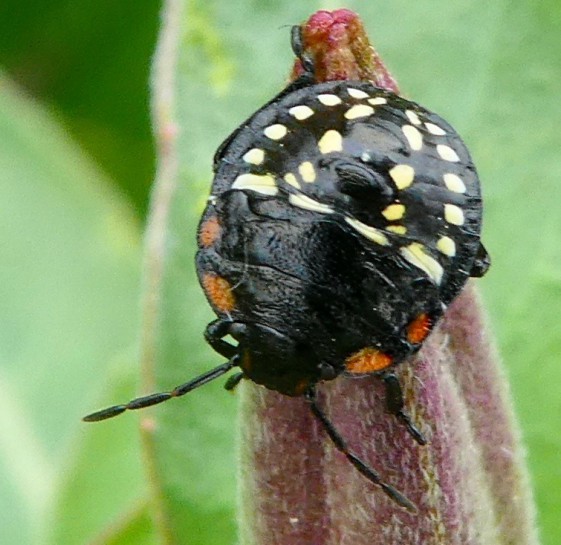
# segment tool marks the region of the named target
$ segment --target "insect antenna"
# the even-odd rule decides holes
[[[86,422],[95,422],[107,419],[112,418],[128,410],[135,410],[155,405],[186,394],[199,387],[223,375],[238,365],[237,356],[234,356],[231,360],[194,378],[187,382],[176,387],[170,391],[150,394],[146,396],[139,397],[132,400],[125,404],[112,406],[90,414],[81,419]]]
[[[335,446],[348,460],[358,471],[374,484],[380,487],[386,495],[396,503],[412,512],[416,511],[415,505],[406,497],[400,492],[392,486],[383,481],[380,475],[357,456],[350,451],[346,443],[327,416],[317,403],[317,397],[315,388],[311,387],[306,394],[306,398],[310,405],[311,411],[321,424]]]

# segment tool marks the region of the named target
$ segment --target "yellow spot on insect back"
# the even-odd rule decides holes
[[[290,204],[299,208],[312,211],[329,214],[334,212],[332,208],[325,204],[319,202],[305,195],[301,194],[289,194],[289,200]]]
[[[326,106],[334,106],[339,104],[343,101],[337,96],[332,94],[321,94],[317,97],[320,102]]]
[[[264,133],[266,137],[272,140],[279,140],[283,138],[288,132],[286,126],[279,124],[274,124],[269,126],[264,129]]]
[[[273,196],[277,194],[278,190],[273,176],[268,174],[266,175],[259,175],[248,173],[238,176],[232,185],[232,189],[245,190],[250,190],[261,194]]]
[[[389,245],[389,241],[382,231],[371,226],[365,224],[353,218],[345,217],[346,222],[350,225],[359,233],[368,239],[378,244],[383,245]]]
[[[361,90],[353,88],[348,88],[347,90],[349,95],[353,97],[353,98],[360,99],[368,98],[369,97],[368,93],[365,92]]]
[[[452,173],[446,173],[443,177],[446,187],[451,191],[457,193],[465,193],[466,187],[464,183],[460,177]]]
[[[410,263],[423,271],[437,284],[441,283],[443,272],[443,268],[436,260],[425,252],[425,246],[419,243],[413,243],[408,246],[400,248],[400,252],[405,259]]]
[[[443,160],[451,162],[458,162],[460,159],[456,152],[450,147],[446,145],[437,145],[436,148],[437,152]]]
[[[442,136],[446,135],[446,132],[440,127],[432,123],[428,122],[424,124],[426,125],[425,126],[430,133],[437,136]]]
[[[332,152],[342,151],[342,136],[338,131],[334,130],[327,130],[318,142],[319,149],[322,154],[326,154]]]
[[[418,129],[411,125],[405,125],[402,127],[402,131],[408,142],[413,151],[418,151],[422,148],[423,144],[423,139],[421,134]]]
[[[390,225],[385,229],[388,231],[395,233],[395,234],[404,235],[407,233],[407,229],[405,226],[401,225]]]
[[[345,112],[344,117],[349,120],[355,119],[372,115],[374,113],[374,109],[372,106],[361,104],[353,106]]]
[[[300,175],[304,182],[311,183],[315,181],[316,177],[316,173],[313,165],[310,161],[305,161],[300,164],[298,168]]]
[[[411,185],[414,179],[414,175],[415,173],[413,167],[403,164],[398,164],[389,171],[390,176],[396,185],[398,189],[402,190],[405,189]]]
[[[419,125],[422,123],[421,122],[418,116],[415,111],[410,110],[406,110],[406,112],[405,113],[409,120],[413,125]]]
[[[444,216],[446,221],[451,224],[456,225],[463,225],[464,221],[464,214],[461,208],[455,205],[451,204],[444,204]]]
[[[456,246],[454,240],[447,236],[443,236],[438,240],[437,245],[437,249],[442,253],[447,256],[451,257],[455,256],[456,252]]]
[[[398,220],[402,218],[405,212],[405,206],[402,204],[391,204],[382,211],[382,215],[389,221],[393,221]]]
[[[263,163],[265,154],[264,150],[257,148],[253,148],[243,155],[243,160],[246,162],[255,165],[259,165]]]
[[[290,173],[286,173],[288,174],[285,174],[284,179],[288,184],[298,189],[302,189],[294,174]]]
[[[309,106],[303,105],[299,105],[289,109],[289,114],[298,120],[302,121],[312,116],[315,112]]]

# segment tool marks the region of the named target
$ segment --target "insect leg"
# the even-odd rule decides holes
[[[404,410],[404,404],[402,388],[397,377],[394,373],[385,373],[382,377],[386,390],[386,406],[389,413],[395,416],[406,426],[407,430],[419,445],[427,445],[427,440],[417,427],[413,424],[409,415]]]
[[[245,378],[246,378],[244,373],[243,372],[239,372],[229,377],[224,385],[224,389],[228,391],[233,391],[241,381]]]
[[[475,278],[479,278],[485,275],[491,264],[491,259],[487,251],[481,242],[480,244],[477,253],[470,272],[470,276]]]
[[[378,473],[350,451],[346,443],[322,409],[318,406],[315,387],[311,387],[306,394],[306,398],[310,405],[311,411],[321,424],[335,446],[348,460],[358,471],[374,484],[380,487],[388,497],[401,506],[411,511],[415,511],[416,509],[412,502],[396,489],[383,481]]]
[[[222,319],[217,319],[208,324],[205,330],[204,335],[205,339],[212,348],[219,354],[226,358],[230,359],[236,355],[238,351],[237,347],[222,339],[229,334],[229,329],[233,322]]]
[[[315,70],[314,62],[311,56],[307,55],[304,50],[304,43],[302,26],[296,25],[291,28],[291,46],[295,56],[299,59],[304,70],[304,74],[309,78],[314,78]]]

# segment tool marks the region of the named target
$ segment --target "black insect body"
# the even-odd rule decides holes
[[[316,382],[342,374],[360,374],[384,370],[414,353],[475,268],[474,274],[480,274],[480,246],[481,200],[476,172],[462,141],[445,121],[415,104],[362,82],[336,81],[304,87],[280,98],[255,114],[215,157],[215,178],[209,203],[201,221],[197,266],[202,284],[219,320],[212,326],[236,338],[241,370],[251,380],[287,395],[302,395]]]
[[[398,417],[420,445],[426,441],[404,412],[400,385],[391,369],[417,351],[470,276],[483,276],[490,262],[480,240],[482,210],[478,176],[467,149],[454,129],[445,120],[412,102],[362,81],[313,82],[313,75],[308,72],[239,127],[219,149],[214,160],[215,175],[210,196],[199,227],[199,249],[196,260],[200,282],[218,318],[206,328],[205,338],[228,362],[170,392],[149,396],[90,415],[87,420],[98,420],[184,394],[238,366],[241,372],[227,381],[230,389],[243,377],[290,396],[306,395],[314,412],[339,450],[366,476],[402,506],[412,507],[409,501],[353,455],[316,402],[316,384],[340,376],[378,375],[386,382],[388,410]],[[226,334],[236,339],[237,346],[224,341]]]

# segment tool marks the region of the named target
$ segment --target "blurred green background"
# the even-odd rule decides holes
[[[149,109],[149,73],[160,21],[159,1],[64,0],[2,1],[0,9],[0,544],[155,544],[135,416],[88,429],[78,418],[92,409],[131,396],[138,386],[142,235],[155,168]],[[545,545],[561,543],[560,327],[561,291],[561,107],[561,6],[557,1],[401,0],[346,3],[361,14],[373,40],[406,94],[452,121],[470,146],[484,183],[486,202],[485,242],[494,259],[493,269],[481,284],[508,373],[528,449]],[[182,176],[190,182],[191,194],[179,196],[173,220],[185,238],[169,241],[176,250],[167,275],[158,350],[174,365],[158,374],[158,381],[172,385],[218,361],[202,341],[201,332],[210,315],[195,281],[191,264],[196,217],[209,184],[211,154],[224,136],[282,86],[291,62],[286,26],[304,20],[315,9],[340,7],[330,2],[299,2],[190,0],[182,17],[184,31],[179,69],[178,117],[182,124]],[[168,422],[183,421],[187,435],[166,437],[170,471],[163,485],[172,510],[182,504],[189,512],[182,529],[192,543],[233,544],[235,399],[215,384],[163,412]]]

